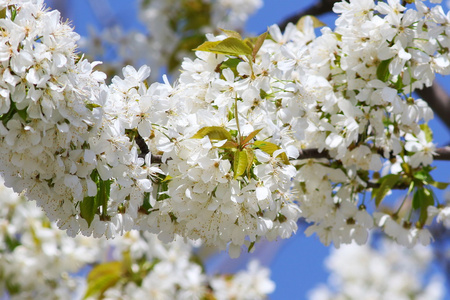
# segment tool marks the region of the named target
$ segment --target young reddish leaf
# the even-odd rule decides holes
[[[203,127],[191,138],[200,139],[206,136],[207,136],[212,140],[226,140],[224,139],[231,141],[232,137],[230,133],[224,128],[219,126],[210,126],[206,127]]]
[[[257,129],[259,130],[256,130],[252,132],[246,137],[245,138],[241,143],[241,145],[245,145],[247,143],[257,135],[262,129]]]
[[[266,38],[267,38],[268,33],[267,31],[257,37],[255,44],[253,48],[252,55],[252,56],[254,60],[258,52],[262,46]]]

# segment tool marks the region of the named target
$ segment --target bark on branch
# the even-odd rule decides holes
[[[416,90],[417,94],[425,101],[427,102],[430,107],[434,112],[446,125],[449,130],[450,128],[450,97],[440,85],[435,81],[431,87],[425,87],[421,90]]]
[[[321,153],[318,149],[303,149],[298,157],[293,160],[312,159],[319,159],[321,158],[332,159],[327,150],[323,150]],[[436,154],[432,156],[434,160],[445,161],[450,161],[450,146],[445,146],[447,147],[437,148],[435,152]],[[162,155],[152,155],[151,159],[152,163],[162,163]],[[148,148],[144,143],[145,147],[141,147],[140,143],[137,143],[140,147],[142,157],[149,153]]]

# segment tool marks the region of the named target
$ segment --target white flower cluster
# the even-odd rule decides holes
[[[157,31],[159,36],[166,34],[165,39],[171,36],[177,36],[176,28],[171,28],[170,20],[178,18],[183,14],[183,10],[189,9],[195,9],[199,11],[204,10],[206,16],[196,16],[199,18],[209,18],[209,21],[204,29],[205,33],[216,28],[227,28],[237,30],[243,28],[248,17],[261,7],[264,3],[260,0],[250,0],[246,1],[240,0],[196,0],[187,2],[172,0],[168,1],[152,0],[148,1],[140,0],[140,6],[143,8],[140,12],[140,17],[142,21],[149,29]]]
[[[102,296],[106,299],[133,299],[148,298],[150,294],[152,299],[200,299],[207,296],[216,299],[230,299],[231,295],[237,299],[263,299],[274,290],[274,283],[269,279],[270,273],[268,269],[262,267],[255,261],[250,263],[247,270],[228,275],[206,275],[200,264],[192,262],[193,246],[179,239],[171,244],[163,244],[153,234],[131,231],[123,236],[110,240],[79,236],[71,238],[57,228],[55,224],[47,219],[42,211],[24,197],[17,194],[0,184],[0,266],[0,297],[10,299],[81,299],[89,293],[88,299],[97,299],[99,290],[94,287],[99,281],[108,282],[108,277],[117,273],[121,280],[117,282],[111,282]],[[93,264],[94,268],[86,278],[78,270],[86,270]],[[94,276],[95,270],[103,270],[108,269],[107,273]],[[126,273],[120,273],[123,269],[129,269]]]
[[[0,169],[5,175],[6,184],[19,192],[25,190],[28,198],[36,200],[52,220],[58,220],[58,226],[73,236],[80,232],[86,235],[113,237],[118,232],[129,231],[135,226],[131,218],[137,218],[137,210],[142,203],[144,193],[152,190],[151,175],[158,169],[145,166],[144,158],[138,158],[136,145],[130,137],[132,133],[125,132],[138,126],[130,115],[136,113],[132,108],[136,102],[131,89],[140,89],[137,85],[150,74],[148,68],[140,73],[127,74],[128,81],[114,80],[109,88],[102,84],[105,74],[92,70],[96,63],[91,64],[74,53],[78,36],[67,24],[61,23],[59,13],[55,11],[49,12],[44,10],[42,1],[27,1],[16,3],[1,0],[0,7],[4,9],[5,15],[0,21],[2,29],[1,43],[2,59],[0,145]],[[121,115],[123,109],[129,113]],[[127,214],[118,214],[124,210]]]
[[[11,299],[68,299],[70,295],[82,293],[84,279],[72,275],[83,266],[93,263],[101,258],[100,251],[102,240],[79,236],[73,238],[69,237],[53,223],[48,221],[41,209],[37,208],[35,203],[26,200],[26,198],[15,193],[10,189],[5,187],[2,182],[0,186],[0,199],[1,203],[0,210],[0,296],[3,300],[7,293]]]
[[[319,285],[309,293],[309,300],[348,299],[420,299],[435,300],[444,299],[444,279],[436,275],[430,278],[426,277],[433,258],[431,247],[419,246],[413,249],[406,249],[391,241],[383,240],[380,249],[375,249],[368,245],[361,246],[354,244],[344,246],[340,249],[334,249],[326,261],[326,267],[331,272],[328,285]]]
[[[149,136],[151,131],[151,123],[144,122],[150,106],[149,100],[143,96],[146,92],[147,88],[143,81],[150,75],[149,67],[142,67],[139,71],[127,66],[123,71],[125,78],[114,77],[111,84],[102,91],[103,120],[100,127],[96,134],[91,136],[88,142],[90,150],[97,154],[96,159],[97,185],[93,187],[92,194],[88,194],[92,199],[88,198],[83,201],[82,205],[86,204],[88,210],[90,201],[95,202],[94,210],[99,209],[101,213],[93,215],[87,223],[83,221],[88,219],[82,215],[83,218],[78,220],[83,234],[99,237],[105,234],[107,238],[114,237],[117,233],[121,234],[136,227],[138,216],[138,211],[144,203],[144,198],[149,196],[153,188],[152,179],[160,170],[156,167],[151,167],[150,154],[142,157],[138,156],[138,146],[135,140],[136,135]]]
[[[270,271],[260,266],[258,262],[254,260],[249,263],[248,270],[242,270],[235,274],[225,275],[207,275],[199,264],[192,261],[192,255],[193,247],[179,239],[169,244],[162,244],[155,235],[145,232],[141,234],[136,231],[131,231],[124,236],[110,241],[114,251],[111,258],[115,261],[126,261],[127,257],[135,264],[131,267],[134,274],[145,274],[140,281],[125,280],[123,283],[119,282],[107,290],[104,294],[105,299],[139,299],[151,297],[153,299],[201,299],[210,297],[217,300],[235,299],[239,300],[266,299],[267,295],[273,292],[276,285],[269,279]],[[148,262],[143,264],[137,263],[143,261]]]
[[[270,272],[268,269],[262,268],[255,259],[248,264],[248,269],[237,273],[231,278],[227,278],[222,276],[218,276],[211,280],[211,286],[215,293],[214,297],[218,300],[237,299],[247,300],[254,299],[265,299],[267,295],[273,292],[275,288],[275,284],[269,279]]]
[[[1,95],[0,102],[0,170],[4,173],[6,184],[19,192],[25,190],[28,197],[37,200],[51,219],[69,220],[77,211],[74,207],[78,201],[82,200],[86,191],[97,190],[89,175],[96,168],[95,155],[87,144],[90,135],[96,132],[101,119],[98,100],[100,92],[100,84],[104,79],[104,74],[92,70],[95,65],[75,55],[76,42],[79,37],[68,24],[61,23],[59,11],[44,11],[42,1],[9,1],[1,0],[0,7],[2,14],[0,21],[1,32],[0,39],[0,91]]]
[[[447,73],[448,53],[443,46],[446,42],[444,14],[439,6],[427,10],[422,2],[417,2],[417,10],[404,8],[397,0],[375,5],[373,1],[340,3],[334,9],[340,14],[335,31],[324,28],[320,37],[315,37],[312,19],[305,20],[302,30],[290,23],[283,35],[276,25],[269,28],[270,36],[255,55],[236,54],[221,55],[236,49],[220,48],[233,40],[240,47],[236,33],[227,32],[228,36],[209,37],[210,41],[198,48],[196,60],[185,59],[180,77],[174,87],[164,84],[155,84],[150,87],[153,100],[148,119],[154,126],[148,145],[159,150],[167,160],[166,179],[162,191],[166,196],[152,208],[159,213],[157,221],[152,221],[149,230],[154,230],[156,223],[163,236],[171,238],[174,233],[193,239],[200,238],[223,248],[231,241],[229,247],[232,256],[238,255],[240,244],[250,246],[259,238],[289,237],[296,229],[296,222],[300,215],[313,224],[307,230],[307,234],[317,233],[324,244],[365,243],[375,222],[358,195],[371,185],[369,172],[380,171],[383,161],[394,158],[418,170],[431,164],[434,146],[426,137],[426,127],[418,125],[432,118],[432,111],[423,100],[414,100],[410,95],[416,88],[431,84],[435,72]],[[431,238],[427,230],[411,226],[411,222],[397,225],[405,229],[392,232],[385,223],[387,216],[377,215],[377,223],[401,243],[410,246],[418,241],[427,245]],[[292,160],[302,155],[301,149],[318,149],[325,159]],[[408,58],[398,62],[400,45]]]
[[[89,54],[99,59],[106,60],[113,60],[110,66],[119,71],[125,64],[136,66],[147,64],[154,70],[152,77],[158,78],[160,68],[169,66],[170,70],[176,72],[183,57],[192,57],[192,49],[204,40],[204,35],[219,28],[224,28],[234,30],[242,30],[249,16],[262,6],[262,0],[196,0],[190,1],[168,0],[153,0],[149,1],[141,0],[138,3],[138,17],[146,29],[146,33],[136,31],[124,32],[118,25],[97,33],[91,29],[90,38],[82,41],[82,47]],[[111,59],[111,52],[116,52],[116,56]]]
[[[438,207],[430,206],[428,209],[428,214],[430,219],[432,219],[436,218],[437,222],[442,224],[446,229],[450,229],[450,193],[445,194],[445,205],[442,205]]]
[[[415,1],[416,9],[403,7],[400,1],[375,2],[371,1],[338,2],[333,9],[339,15],[334,32],[324,28],[321,35],[309,45],[309,52],[303,55],[302,61],[307,60],[311,70],[322,78],[327,78],[334,92],[323,98],[332,100],[324,102],[318,111],[326,115],[308,127],[307,131],[317,127],[315,134],[321,134],[323,138],[315,139],[316,148],[329,150],[332,157],[341,161],[345,174],[338,174],[339,169],[325,170],[323,166],[307,168],[304,174],[305,190],[301,207],[306,220],[316,222],[306,233],[316,232],[326,245],[332,240],[338,246],[341,242],[348,243],[353,239],[362,245],[367,239],[367,230],[373,226],[372,217],[366,213],[364,202],[357,208],[356,192],[367,186],[365,171],[379,171],[382,166],[380,158],[396,158],[399,168],[396,173],[406,174],[409,167],[418,168],[430,165],[435,148],[424,124],[433,117],[433,113],[424,101],[410,97],[413,91],[424,86],[431,86],[435,73],[448,74],[450,70],[447,43],[448,18],[439,5],[429,9],[423,1]],[[384,226],[384,230],[402,244],[412,246],[418,241],[424,244],[429,243],[431,237],[427,230],[422,230],[425,220],[416,229],[410,219],[401,220],[379,213],[376,220],[378,226]],[[340,185],[338,191],[328,179]],[[390,230],[394,222],[399,230]],[[317,199],[321,199],[323,205],[318,205]],[[386,222],[388,217],[393,222]]]
[[[109,86],[102,84],[104,74],[92,71],[94,65],[74,56],[76,35],[67,25],[60,22],[58,13],[43,11],[41,1],[13,2],[2,0],[4,16],[0,20],[2,31],[0,47],[1,75],[0,171],[5,173],[7,184],[37,200],[49,217],[69,233],[111,237],[135,229],[157,233],[162,241],[172,241],[176,235],[229,249],[230,255],[236,258],[244,245],[250,251],[259,239],[289,238],[297,229],[297,220],[301,217],[313,224],[305,231],[308,235],[317,233],[324,244],[365,243],[375,223],[402,245],[429,244],[432,235],[422,227],[432,221],[427,215],[428,207],[437,206],[428,185],[439,185],[429,174],[435,147],[427,123],[433,113],[424,101],[412,98],[413,90],[431,84],[435,73],[447,74],[450,69],[448,46],[450,22],[440,6],[429,8],[421,1],[416,1],[416,9],[403,7],[399,1],[356,1],[336,3],[335,11],[340,14],[334,31],[323,27],[321,36],[315,37],[313,20],[309,17],[296,25],[290,24],[283,34],[277,26],[270,27],[269,33],[253,39],[243,39],[236,31],[224,30],[225,35],[208,35],[208,41],[198,46],[195,60],[185,58],[179,79],[172,85],[167,81],[147,85],[150,67],[123,68],[123,78],[115,76]],[[371,189],[378,206],[390,189],[405,185],[413,195],[409,213],[403,215],[375,212],[372,216],[365,207],[369,204],[359,195]],[[384,162],[388,174],[376,182]]]

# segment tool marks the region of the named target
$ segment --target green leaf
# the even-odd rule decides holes
[[[224,40],[212,42],[208,41],[204,43],[195,49],[195,51],[203,51],[210,52],[218,54],[230,55],[234,56],[247,55],[251,55],[253,50],[252,48],[248,46],[245,42],[237,38],[233,37],[229,37]]]
[[[97,210],[98,205],[97,201],[97,197],[85,197],[81,203],[80,204],[80,216],[87,221],[88,225],[89,226],[90,226],[93,220]]]
[[[434,180],[427,183],[434,187],[442,190],[446,189],[450,184],[450,183],[440,182],[434,181]]]
[[[377,207],[378,207],[381,202],[390,190],[398,183],[401,178],[401,174],[390,174],[383,177],[379,180],[380,186],[379,188],[373,190],[372,194],[372,198],[375,198],[375,203]]]
[[[102,210],[101,219],[106,220],[106,218],[110,218],[109,217],[107,213],[108,201],[110,197],[110,189],[112,181],[113,180],[104,180],[100,179],[99,182],[99,190],[97,194],[98,200],[98,205],[102,205]]]
[[[316,17],[311,15],[307,15],[300,18],[296,25],[297,29],[301,31],[304,31],[306,19],[308,17],[312,19],[313,23],[313,27],[316,28],[326,26],[326,24],[321,21]]]
[[[91,112],[94,108],[101,107],[101,105],[94,103],[88,103],[87,105],[86,103],[86,108],[88,108]]]
[[[263,89],[260,89],[260,95],[261,99],[265,99],[268,95]]]
[[[246,171],[248,163],[248,160],[246,151],[236,151],[234,155],[234,178],[236,178],[242,175]]]
[[[257,135],[262,129],[257,129],[259,130],[256,130],[252,132],[246,137],[245,138],[241,143],[241,145],[245,145],[247,143]]]
[[[259,38],[257,38],[253,48],[252,55],[252,56],[254,60],[258,52],[262,46],[264,42],[268,35],[268,33],[267,31],[262,34],[257,37]]]
[[[15,248],[22,244],[16,238],[12,238],[6,231],[4,237],[4,242],[6,245],[9,251],[9,252],[13,252]]]
[[[254,240],[253,242],[251,242],[248,248],[248,252],[249,254],[254,247],[255,243],[255,242]]]
[[[407,163],[401,163],[402,170],[407,174],[411,174],[411,168],[409,164]]]
[[[402,91],[402,90],[405,86],[403,82],[403,79],[400,75],[397,79],[397,80],[394,84],[395,89],[398,91]]]
[[[24,110],[17,110],[18,115],[25,121],[27,121],[28,116],[27,111],[27,109],[22,109]]]
[[[263,141],[256,141],[253,143],[253,147],[261,150],[272,156],[275,151],[280,149],[280,147],[275,144],[269,142]],[[277,156],[281,156],[281,158],[284,164],[289,164],[289,160],[286,154],[287,153],[282,152]]]
[[[426,124],[421,124],[420,127],[423,132],[424,132],[426,140],[429,143],[433,141],[433,133],[429,126]]]
[[[15,6],[13,6],[11,10],[11,21],[14,21],[17,15],[17,10]]]
[[[239,75],[239,72],[237,71],[237,67],[240,62],[242,62],[242,59],[238,58],[229,58],[220,64],[220,70],[229,69],[232,71],[233,71],[235,77]]]
[[[6,8],[7,10],[6,6],[4,9],[0,10],[0,19],[2,19],[6,18]]]
[[[98,200],[99,200],[99,180],[101,180],[99,177],[97,170],[94,170],[91,174],[90,176],[93,181],[97,184],[97,195],[92,197],[84,197],[83,201],[81,201],[80,206],[80,216],[87,221],[88,225],[89,226],[90,226],[93,220],[98,208],[100,204]]]
[[[227,141],[227,142],[218,148],[223,149],[237,149],[239,145],[236,142],[232,141]]]
[[[260,149],[265,152],[269,154],[269,155],[273,155],[274,152],[280,148],[275,144],[269,142],[263,141],[255,141],[253,145],[256,148]]]
[[[413,198],[412,205],[414,210],[420,209],[419,223],[423,225],[425,224],[428,217],[428,206],[431,206],[435,204],[433,192],[431,190],[424,188],[420,188],[418,189],[417,189],[413,196]]]
[[[205,41],[205,42],[198,46],[197,48],[193,49],[193,51],[201,51],[212,52],[214,51],[209,50],[215,47],[223,41]]]
[[[391,59],[385,60],[381,62],[377,68],[377,73],[376,71],[377,77],[378,79],[384,82],[386,82],[389,78],[390,74],[389,69],[389,65],[392,60],[392,57]]]
[[[149,212],[150,209],[153,208],[151,204],[150,203],[150,194],[149,192],[145,192],[143,198],[143,203],[140,209],[141,211],[141,209],[146,212]]]
[[[23,291],[23,287],[20,287],[22,286],[13,279],[15,278],[4,278],[6,279],[5,286],[7,290],[7,292],[11,295],[16,295]],[[14,298],[18,298],[16,297],[11,297]]]
[[[242,60],[238,58],[229,58],[222,63],[221,68],[222,69],[228,68],[234,71],[236,71],[235,70],[240,62],[242,62]]]
[[[238,32],[231,30],[230,30],[219,28],[222,31],[229,37],[232,37],[242,40],[242,38],[239,32]]]
[[[203,138],[207,136],[212,140],[227,140],[232,141],[232,137],[230,133],[224,128],[219,126],[207,126],[209,127],[204,127],[199,130],[192,138],[199,139]]]
[[[250,179],[250,170],[253,164],[254,158],[254,154],[253,149],[249,148],[245,148],[244,150],[246,151],[247,155],[247,167],[246,169],[247,175]]]
[[[84,299],[88,298],[95,295],[99,295],[99,300],[107,289],[113,287],[121,279],[122,275],[122,263],[115,261],[116,262],[111,262],[100,264],[94,267],[88,275],[87,280],[88,284]]]
[[[413,209],[417,210],[418,209],[422,206],[422,202],[423,203],[426,196],[425,195],[424,190],[426,189],[422,188],[418,188],[420,189],[417,189],[413,196],[412,203],[412,205]]]
[[[413,177],[416,179],[418,179],[421,183],[426,184],[433,181],[433,180],[432,176],[428,173],[429,172],[425,170],[421,170],[419,171],[414,173]]]

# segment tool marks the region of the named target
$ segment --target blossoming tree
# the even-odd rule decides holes
[[[316,18],[306,17],[286,25],[283,31],[275,24],[258,37],[243,37],[238,30],[248,13],[260,5],[260,1],[249,1],[247,6],[232,5],[224,11],[222,1],[142,1],[142,17],[151,24],[159,24],[158,30],[140,39],[147,48],[135,48],[132,57],[147,59],[157,74],[162,62],[173,72],[174,80],[149,83],[150,67],[123,67],[122,74],[110,78],[96,68],[100,62],[91,62],[75,50],[78,36],[67,23],[61,22],[59,12],[44,10],[43,0],[0,0],[0,62],[0,170],[7,186],[35,201],[51,220],[73,237],[80,235],[111,238],[136,230],[157,234],[161,241],[170,242],[177,236],[226,249],[233,258],[239,256],[242,250],[251,251],[260,239],[288,238],[296,232],[299,219],[309,223],[306,235],[316,233],[325,245],[366,244],[371,229],[378,228],[401,245],[429,244],[433,238],[427,227],[434,219],[448,223],[450,206],[434,196],[434,188],[445,189],[448,184],[433,179],[431,162],[449,158],[449,147],[436,148],[428,122],[434,114],[427,102],[414,94],[432,86],[435,74],[449,74],[449,17],[440,6],[424,1],[322,1],[334,4],[333,11],[338,14],[334,30],[324,26],[317,37],[315,28],[323,26]],[[386,196],[392,189],[404,189],[405,195],[398,207],[389,212],[383,208]],[[190,49],[195,49],[195,58],[182,57]],[[179,62],[181,66],[180,74],[174,73]]]

